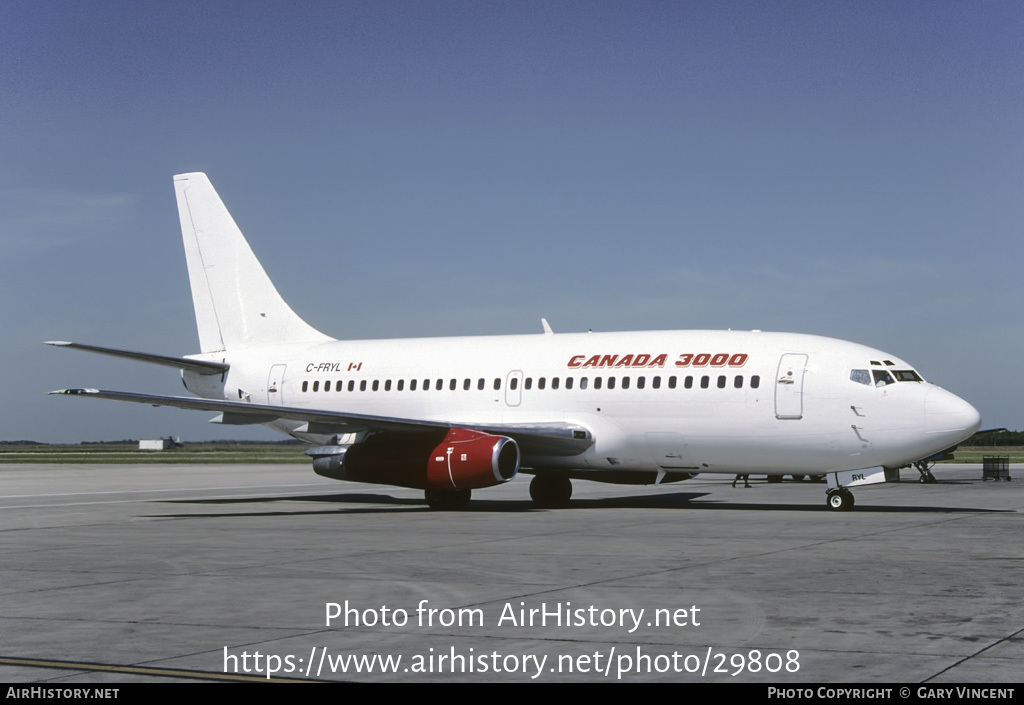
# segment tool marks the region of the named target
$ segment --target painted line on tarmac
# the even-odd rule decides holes
[[[304,683],[317,682],[312,680],[279,678],[254,675],[211,672],[195,670],[136,666],[28,658],[0,657],[0,665],[4,665],[95,672],[103,672],[189,679],[241,682]]]

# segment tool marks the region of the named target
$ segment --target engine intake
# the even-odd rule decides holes
[[[451,428],[444,432],[427,432],[419,434],[380,433],[359,444],[318,446],[305,452],[313,458],[313,469],[317,474],[333,479],[394,485],[419,489],[448,490],[462,490],[489,487],[509,481],[517,474],[520,462],[519,447],[513,439],[463,428]]]

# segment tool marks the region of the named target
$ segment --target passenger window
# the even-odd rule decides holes
[[[372,385],[372,391],[374,391],[375,392],[379,390],[379,380],[373,380]]]
[[[708,389],[710,380],[709,376],[706,375],[701,377],[701,380],[700,385],[702,389]]]
[[[644,376],[640,376],[637,380],[637,388],[640,389],[644,389],[645,387],[645,381],[646,381]]]
[[[498,391],[501,387],[501,382],[500,378],[495,378],[494,381],[494,390]]]
[[[655,389],[659,389],[661,386],[661,380],[660,376],[655,376],[652,380],[652,387]]]
[[[717,383],[717,387],[721,389],[726,387],[727,380],[726,376],[722,375],[718,376]]]
[[[478,380],[477,389],[481,391],[485,389],[485,379],[483,378],[479,378]]]
[[[470,390],[471,386],[471,380],[467,377],[464,381],[463,386],[463,390],[466,391]]]
[[[319,391],[319,381],[314,381],[313,384],[312,391],[315,392]]]
[[[608,380],[607,388],[610,389],[614,389],[615,387],[615,377],[609,377]],[[624,387],[622,388],[626,388],[628,385],[624,383]]]
[[[734,387],[738,389],[743,387],[743,376],[736,376],[734,380]]]
[[[343,383],[340,379],[336,382],[336,386],[335,391],[340,393],[343,389]]]
[[[551,387],[554,391],[555,390],[559,389],[560,379],[561,378],[555,377],[552,380]]]
[[[668,379],[668,387],[671,389],[675,389],[677,386],[677,377],[675,376],[670,376]]]
[[[751,388],[755,389],[759,388],[760,377],[757,375],[751,376],[750,384]]]
[[[355,382],[354,380],[350,380],[348,384],[348,391],[350,392],[354,391],[355,387]]]
[[[867,369],[852,369],[850,375],[850,380],[867,386],[871,386],[871,375]]]
[[[302,391],[307,393],[309,385],[308,381],[303,381],[302,386]]]
[[[566,379],[565,388],[570,391],[573,387],[574,378],[570,377],[567,377]]]
[[[585,376],[580,379],[580,389],[583,390],[587,389],[588,385],[588,380]]]
[[[367,382],[366,380],[362,380],[361,379],[359,388],[361,392],[365,392],[367,388]]]
[[[538,379],[538,389],[540,390],[544,390],[546,386],[546,378],[542,377]]]
[[[630,385],[630,378],[625,376],[622,380],[622,388],[625,389],[629,389]]]
[[[389,379],[385,381],[384,390],[385,391],[391,391],[392,383],[393,382]]]
[[[509,384],[510,390],[514,391],[518,389],[518,378],[514,377],[512,377]]]
[[[443,388],[443,379],[439,378],[438,378],[435,383],[435,389],[440,392]]]
[[[457,380],[453,378],[450,381],[449,386],[449,390],[451,391],[455,391],[457,387]]]
[[[684,387],[687,389],[691,389],[693,386],[693,377],[691,376],[687,376],[684,381]]]
[[[525,390],[529,390],[532,389],[532,382],[533,382],[532,378],[528,377],[526,379],[525,377],[524,388]]]
[[[404,380],[398,380],[397,385],[397,391],[403,391],[404,387]]]
[[[597,376],[594,380],[594,389],[601,389],[602,387],[602,378]]]
[[[416,391],[417,387],[417,379],[414,379],[410,380],[410,391]]]

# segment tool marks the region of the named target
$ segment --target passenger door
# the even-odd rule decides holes
[[[801,419],[803,415],[802,400],[805,371],[808,358],[806,354],[789,353],[781,356],[776,377],[775,402],[776,418],[781,419]]]
[[[268,378],[267,389],[268,404],[282,406],[284,405],[283,385],[286,366],[285,364],[275,364],[271,368]]]

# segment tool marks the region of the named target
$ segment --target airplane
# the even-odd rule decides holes
[[[676,331],[555,333],[544,318],[538,334],[384,340],[337,340],[313,328],[292,310],[277,291],[205,173],[186,173],[173,177],[201,352],[179,357],[60,341],[49,344],[177,368],[192,398],[83,388],[57,390],[50,393],[216,412],[212,422],[229,425],[262,424],[309,443],[314,472],[328,478],[420,489],[431,509],[464,509],[473,490],[507,483],[521,471],[533,475],[529,492],[536,506],[553,509],[570,503],[573,479],[625,484],[667,484],[706,474],[826,475],[826,507],[846,512],[855,505],[850,488],[899,480],[899,469],[949,452],[980,428],[980,414],[970,403],[927,381],[910,364],[886,352],[852,342],[805,334],[753,331],[680,330]]]

